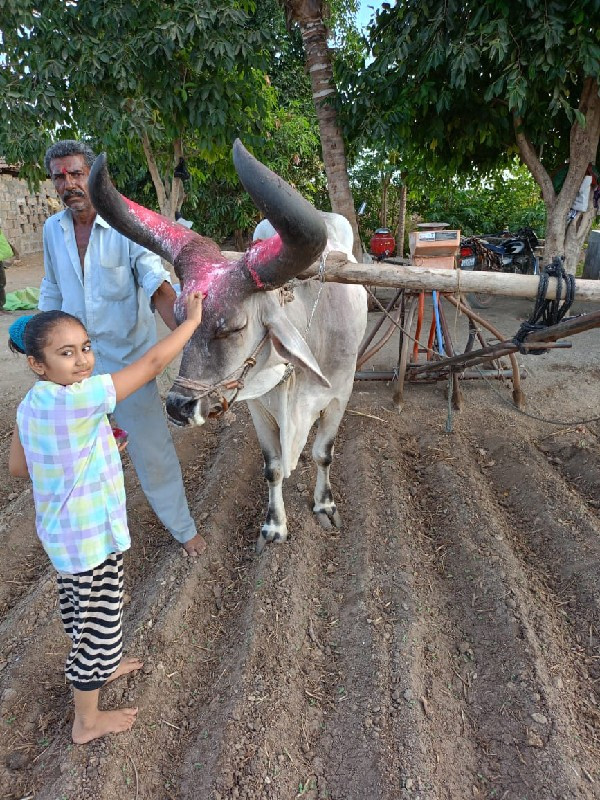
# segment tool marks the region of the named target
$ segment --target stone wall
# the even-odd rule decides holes
[[[46,218],[62,207],[50,180],[42,182],[37,193],[32,194],[29,190],[26,182],[12,174],[0,173],[0,228],[19,257],[42,251],[42,229]]]

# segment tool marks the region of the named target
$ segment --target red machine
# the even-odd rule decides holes
[[[375,232],[370,241],[370,252],[377,260],[381,260],[395,253],[396,245],[395,239],[389,228],[378,228]]]

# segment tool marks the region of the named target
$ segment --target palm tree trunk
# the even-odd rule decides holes
[[[323,158],[328,184],[328,191],[333,211],[341,214],[347,218],[351,224],[354,235],[354,256],[360,261],[362,250],[354,204],[349,182],[344,141],[338,124],[336,111],[330,101],[337,95],[327,40],[327,28],[323,19],[323,3],[312,0],[282,0],[288,18],[298,23],[303,41],[306,59],[306,67],[311,80],[312,92],[319,126]]]
[[[390,179],[389,174],[383,174],[381,182],[381,196],[380,219],[380,227],[387,227],[388,219],[388,202]]]

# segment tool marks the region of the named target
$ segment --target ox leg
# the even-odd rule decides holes
[[[283,484],[283,472],[280,457],[263,450],[264,464],[264,475],[268,484],[269,492],[268,507],[265,521],[261,527],[260,534],[256,544],[256,553],[261,553],[267,543],[274,542],[280,543],[286,541],[288,536],[286,515],[282,492]]]
[[[257,401],[248,401],[248,407],[252,417],[263,455],[264,463],[264,476],[268,484],[269,493],[267,513],[256,544],[256,552],[260,554],[268,542],[286,542],[288,534],[287,522],[282,490],[283,486],[283,472],[281,460],[281,448],[279,436],[279,429],[272,415]]]
[[[327,530],[341,527],[342,521],[334,500],[330,482],[330,467],[333,457],[335,437],[345,410],[346,403],[341,404],[336,399],[321,414],[319,425],[312,451],[312,455],[317,467],[317,477],[315,486],[313,511],[320,525]]]

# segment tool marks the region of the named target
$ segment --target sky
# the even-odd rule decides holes
[[[357,17],[359,27],[365,27],[369,22],[374,13],[374,9],[378,9],[381,7],[383,0],[360,0],[359,5],[359,11]]]

